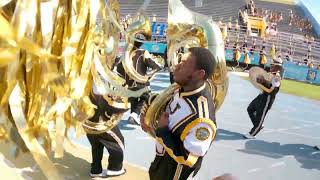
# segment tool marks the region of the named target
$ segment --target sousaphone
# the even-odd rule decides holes
[[[258,83],[258,79],[261,78],[265,79],[268,82],[266,83],[271,83],[271,78],[272,78],[270,74],[266,71],[263,69],[259,67],[251,67],[249,71],[249,77],[250,81],[257,89],[262,90],[259,85],[261,83]]]
[[[186,49],[190,47],[203,47],[209,49],[215,57],[216,65],[214,68],[214,74],[208,79],[207,83],[211,88],[211,92],[215,105],[216,112],[219,109],[223,102],[228,89],[228,81],[223,38],[222,39],[222,34],[217,24],[213,22],[212,18],[198,13],[193,12],[186,8],[180,0],[169,0],[168,15],[168,22],[167,37],[168,51],[167,55],[169,68],[173,69],[179,62],[179,49],[184,48]],[[175,90],[179,89],[179,85],[173,84],[166,89],[160,94],[150,103],[145,115],[145,123],[155,130],[158,126],[158,120],[166,105],[171,98]],[[149,133],[154,136],[153,132]]]

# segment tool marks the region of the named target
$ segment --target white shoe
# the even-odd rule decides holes
[[[119,176],[125,174],[126,173],[126,169],[122,169],[118,171],[108,170],[106,170],[106,176],[109,177]]]
[[[118,171],[116,171],[104,169],[102,172],[103,173],[95,174],[90,173],[91,178],[96,178],[103,177],[101,178],[113,177],[122,175],[126,173],[126,169],[122,169]]]
[[[105,170],[102,171],[102,172],[98,174],[94,174],[90,173],[91,178],[102,177],[106,177],[107,175]]]
[[[245,134],[242,136],[247,139],[255,139],[255,136],[253,136],[249,133]]]

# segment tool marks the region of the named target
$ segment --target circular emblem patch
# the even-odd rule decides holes
[[[196,138],[201,141],[204,141],[209,138],[210,134],[210,132],[207,128],[203,127],[201,127],[197,129],[196,132]]]

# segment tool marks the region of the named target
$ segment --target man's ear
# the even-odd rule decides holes
[[[197,80],[204,80],[205,78],[205,74],[206,76],[205,70],[201,69],[202,70],[198,70],[197,73]]]

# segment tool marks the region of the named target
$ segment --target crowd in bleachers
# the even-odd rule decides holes
[[[242,12],[242,15],[246,16],[248,15],[256,17],[264,18],[266,22],[268,22],[267,30],[266,31],[267,33],[271,32],[270,34],[274,34],[275,33],[271,33],[277,31],[277,25],[281,23],[284,23],[290,25],[288,26],[293,26],[297,28],[302,32],[306,32],[310,35],[312,32],[312,25],[311,21],[307,18],[303,18],[295,12],[294,12],[290,9],[286,12],[282,12],[280,11],[263,8],[256,7],[255,1],[254,0],[250,0],[243,6],[245,7],[240,8]],[[288,21],[284,21],[284,16],[287,15],[288,17]]]
[[[295,26],[299,24],[302,26],[302,22],[304,22],[304,28],[309,29],[313,27],[308,20],[304,20],[297,15],[291,10],[284,12],[277,10],[272,10],[265,8],[259,8],[253,0],[251,0],[243,7],[245,8],[239,8],[248,15],[252,15],[264,18],[268,23],[265,38],[261,38],[256,34],[249,32],[243,24],[234,17],[230,17],[227,22],[223,22],[222,18],[219,19],[218,23],[224,35],[226,49],[234,49],[233,46],[239,46],[240,53],[246,54],[249,53],[254,53],[263,54],[273,61],[276,60],[293,61],[299,65],[318,66],[320,59],[320,43],[316,42],[314,38],[310,33],[306,33],[303,38],[303,42],[296,40],[295,35],[286,33],[278,32],[278,25],[283,24],[291,26]],[[167,23],[164,21],[159,22],[155,16],[151,17],[152,41],[165,42],[166,36]],[[130,15],[126,15],[122,20],[122,24],[124,29],[132,22],[132,18]]]
[[[226,49],[233,49],[233,51],[240,50],[238,51],[246,56],[247,52],[253,53],[266,54],[265,51],[269,49],[271,62],[272,61],[283,58],[284,60],[291,61],[295,60],[298,65],[306,65],[312,69],[316,63],[320,68],[319,63],[320,57],[319,50],[320,52],[319,43],[316,43],[314,37],[310,33],[312,26],[309,20],[305,20],[296,15],[290,9],[289,14],[289,24],[286,22],[288,26],[294,26],[298,25],[305,30],[310,31],[304,35],[303,42],[302,44],[291,37],[287,42],[282,42],[283,37],[279,37],[277,25],[283,22],[283,13],[279,11],[257,8],[254,0],[249,0],[239,11],[239,16],[240,22],[244,22],[244,25],[239,25],[238,20],[233,23],[231,18],[227,24],[227,32],[224,28],[225,24],[221,21],[218,21],[225,39]],[[246,17],[251,16],[263,18],[267,24],[265,31],[264,37],[257,41],[257,35],[252,34],[248,27],[246,27]],[[248,37],[250,37],[253,35],[251,42],[249,42]],[[314,53],[313,54],[313,49],[318,52]],[[232,48],[230,44],[235,44]],[[230,42],[232,38],[234,42]],[[242,35],[243,39],[240,38]],[[236,53],[234,53],[235,57]]]
[[[308,19],[302,18],[298,15],[293,13],[291,9],[289,15],[289,26],[294,26],[299,28],[301,32],[304,29],[308,31],[310,34],[312,30],[312,24],[310,20]]]

